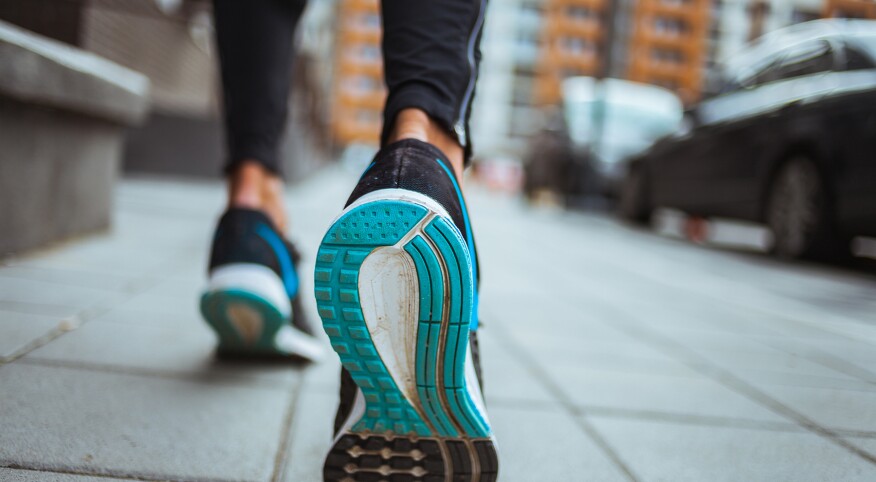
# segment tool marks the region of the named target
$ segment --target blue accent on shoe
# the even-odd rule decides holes
[[[475,259],[475,255],[476,251],[466,203],[460,187],[454,173],[448,168],[446,164],[439,159],[435,159],[443,169],[452,182],[460,202],[466,234],[466,242],[472,261],[473,278],[475,281],[475,290],[473,302],[474,310],[474,314],[471,326],[471,330],[477,330],[479,323],[479,294],[477,289],[478,277],[478,264]]]
[[[298,276],[293,263],[292,257],[282,238],[268,225],[261,223],[256,226],[256,234],[266,241],[270,245],[276,256],[282,272],[282,278],[287,295],[291,299],[297,295],[299,284]]]
[[[415,203],[396,200],[382,200],[367,203],[350,210],[331,226],[320,245],[314,276],[318,310],[333,347],[363,394],[366,404],[364,416],[351,427],[355,433],[393,433],[400,435],[455,437],[490,437],[490,428],[472,399],[466,386],[465,367],[475,290],[471,259],[465,240],[451,220],[439,216],[430,221],[424,232],[414,237],[402,247],[413,260],[418,278],[419,298],[415,360],[415,378],[419,400],[407,400],[384,364],[368,330],[358,295],[359,270],[366,257],[377,247],[395,245],[426,217],[428,210]]]

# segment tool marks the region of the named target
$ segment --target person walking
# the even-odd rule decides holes
[[[479,267],[471,224],[461,186],[462,174],[472,155],[469,121],[480,59],[479,45],[487,0],[382,0],[384,76],[388,90],[379,149],[317,250],[314,295],[323,327],[342,363],[340,399],[332,448],[325,459],[323,475],[326,481],[495,481],[499,473],[496,444],[483,399],[477,343]],[[201,301],[201,313],[218,335],[220,354],[294,357],[315,361],[323,351],[313,329],[302,317],[297,251],[284,235],[287,227],[278,147],[286,119],[295,30],[306,3],[301,0],[213,0],[222,84],[227,148],[228,205],[216,228],[209,264],[209,283]]]

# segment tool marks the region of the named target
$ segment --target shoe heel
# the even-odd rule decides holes
[[[219,336],[219,352],[223,354],[268,353],[276,351],[275,340],[278,331],[289,321],[291,314],[291,306],[280,279],[274,272],[263,266],[251,264],[238,264],[220,267],[211,274],[208,288],[201,298],[200,309],[204,318]]]
[[[371,200],[349,207],[329,229],[319,249],[315,272],[315,292],[320,316],[333,348],[363,394],[366,406],[360,419],[352,421],[349,430],[354,433],[389,433],[408,436],[490,439],[491,430],[477,393],[465,374],[474,290],[471,263],[465,242],[451,220],[426,201],[413,198],[415,193],[405,192],[398,199],[388,198]],[[399,281],[389,285],[374,276],[393,263],[406,265],[397,278],[412,279],[411,299],[399,300],[415,308],[396,319],[378,314],[400,309],[392,305],[392,293],[399,289]],[[408,329],[411,338],[387,339],[385,333]],[[405,363],[396,363],[399,352],[405,352]],[[372,256],[387,260],[372,263]],[[360,284],[362,275],[369,282]]]

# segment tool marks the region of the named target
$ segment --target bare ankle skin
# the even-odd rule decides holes
[[[419,109],[412,108],[399,111],[388,139],[390,143],[406,139],[415,139],[430,143],[439,149],[447,156],[453,167],[457,178],[461,181],[464,168],[464,151],[456,139],[434,121],[423,111]]]
[[[268,170],[255,160],[245,160],[228,176],[228,207],[253,209],[265,212],[281,233],[285,233],[287,226],[286,212],[283,202],[283,182],[280,177]]]

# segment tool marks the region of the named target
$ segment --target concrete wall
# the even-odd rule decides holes
[[[144,76],[94,55],[0,21],[0,257],[71,236],[92,232],[107,227],[110,221],[112,190],[118,167],[125,128],[142,120],[148,108],[148,81]]]
[[[108,228],[112,207],[112,187],[117,174],[122,142],[123,128],[97,119],[57,110],[44,108],[4,99],[0,101],[0,205],[0,256],[76,235]]]

